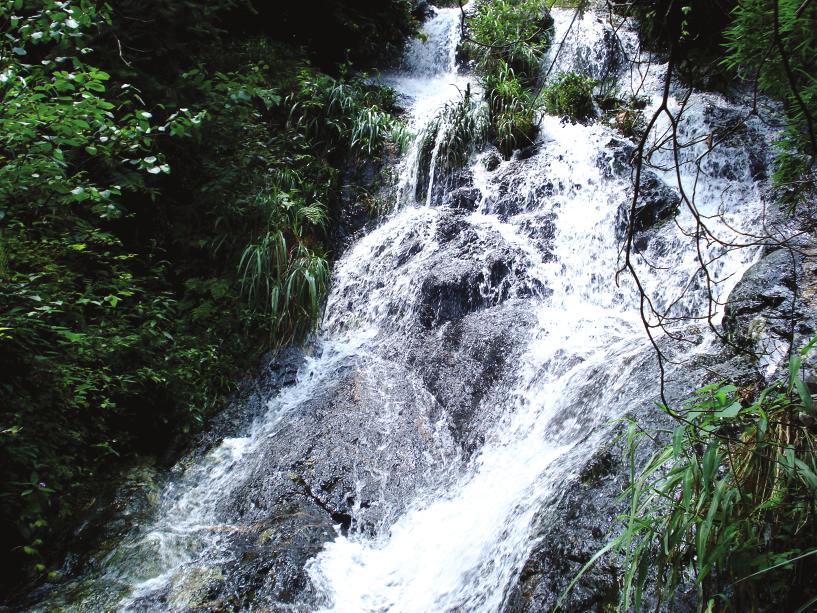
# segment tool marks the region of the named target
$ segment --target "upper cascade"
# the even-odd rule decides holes
[[[405,49],[403,60],[403,70],[413,76],[433,76],[453,73],[457,71],[456,60],[456,54],[460,39],[461,21],[461,13],[459,9],[439,9],[434,16],[425,23],[420,36],[410,40]]]

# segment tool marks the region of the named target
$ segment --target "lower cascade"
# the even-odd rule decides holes
[[[560,595],[545,583],[557,553],[573,546],[558,529],[565,505],[604,450],[616,419],[653,406],[660,393],[654,348],[644,330],[637,289],[629,275],[618,275],[624,241],[622,222],[633,196],[630,160],[635,147],[615,129],[600,122],[572,123],[551,115],[541,115],[536,143],[506,159],[489,145],[453,174],[435,166],[438,143],[424,163],[421,147],[443,106],[480,92],[476,80],[457,64],[461,10],[439,8],[425,24],[426,41],[412,41],[399,68],[381,78],[396,90],[416,139],[396,165],[395,206],[375,227],[357,233],[335,266],[330,292],[316,338],[304,350],[288,349],[271,360],[248,393],[214,425],[211,441],[177,465],[160,492],[157,507],[94,557],[81,574],[37,605],[34,610],[136,611],[237,610],[371,612],[489,612],[550,610]],[[709,152],[706,138],[730,118],[746,115],[747,106],[716,94],[673,87],[667,104],[687,107],[677,131],[690,146],[680,152],[680,178],[724,241],[765,222],[765,190],[774,131],[754,116],[740,138]],[[662,117],[653,128],[655,146],[641,192],[654,208],[638,232],[634,264],[647,294],[658,297],[657,309],[688,318],[682,333],[695,342],[675,344],[662,335],[656,340],[681,363],[712,352],[717,339],[704,322],[691,329],[688,320],[708,315],[709,298],[692,235],[696,221],[680,202],[671,146],[661,142],[669,123]],[[615,34],[599,14],[553,8],[555,43],[542,69],[557,73],[579,68],[592,75],[615,71],[622,83],[647,97],[647,114],[662,103],[664,65],[640,62],[636,35],[627,25]],[[731,250],[712,245],[716,297],[724,300],[761,253],[760,247]],[[590,500],[580,510],[610,523],[615,513]],[[669,365],[667,393],[680,397],[690,389],[671,383],[678,367]],[[532,605],[531,593],[548,605]]]

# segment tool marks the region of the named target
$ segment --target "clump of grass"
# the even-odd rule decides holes
[[[434,171],[443,174],[464,167],[473,152],[483,146],[487,139],[490,127],[485,105],[471,95],[470,91],[466,91],[459,100],[447,103],[440,111],[433,120],[429,122],[420,136],[421,140],[418,165],[420,170],[416,196],[420,198],[427,188],[434,161]]]
[[[473,59],[476,72],[480,77],[489,107],[489,121],[500,149],[507,158],[513,150],[532,141],[536,133],[536,99],[530,92],[537,79],[542,61],[550,45],[553,21],[548,11],[548,3],[543,0],[498,0],[491,2],[480,2],[468,21],[468,39],[464,46],[467,55]]]
[[[246,246],[240,260],[239,268],[241,288],[249,302],[264,314],[269,316],[276,343],[282,344],[298,338],[311,330],[317,320],[321,300],[329,281],[329,267],[325,256],[312,250],[300,239],[290,245],[281,230],[264,233],[257,241]]]
[[[625,436],[630,468],[630,484],[624,495],[629,508],[618,520],[622,531],[583,568],[582,572],[609,550],[624,557],[618,611],[641,611],[648,585],[660,603],[671,604],[679,587],[686,585],[697,590],[697,611],[755,611],[760,606],[795,612],[810,611],[817,603],[817,586],[812,579],[817,568],[817,455],[815,444],[815,409],[810,391],[801,378],[801,354],[791,357],[788,377],[763,390],[753,401],[747,400],[747,392],[732,385],[712,384],[698,390],[689,406],[678,412],[662,407],[680,423],[673,431],[647,433],[631,422]],[[635,459],[642,439],[648,435],[652,438],[668,435],[670,441],[639,467]]]
[[[548,113],[566,118],[572,121],[581,121],[589,119],[595,115],[593,100],[593,89],[597,83],[593,79],[575,72],[567,72],[559,75],[542,90],[542,98],[544,106]]]
[[[328,151],[343,145],[356,152],[370,156],[382,149],[388,142],[395,142],[402,146],[407,143],[409,136],[404,124],[390,112],[394,107],[394,93],[391,89],[366,83],[362,78],[350,80],[337,80],[326,75],[304,69],[298,77],[298,89],[285,100],[290,110],[290,125],[315,143],[322,143]]]
[[[513,149],[532,143],[537,131],[535,119],[537,108],[536,99],[523,85],[522,81],[518,78],[510,65],[502,62],[498,71],[486,79],[490,92],[489,103],[493,127],[496,135],[498,147],[505,157],[509,157]]]

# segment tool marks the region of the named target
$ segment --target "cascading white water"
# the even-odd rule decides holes
[[[399,94],[404,105],[409,109],[409,126],[418,136],[422,136],[427,125],[445,104],[455,99],[470,86],[468,78],[457,73],[456,54],[461,35],[462,13],[461,9],[439,9],[433,17],[423,26],[422,37],[410,41],[405,52],[401,70],[384,75],[384,83],[393,87]],[[397,194],[398,203],[413,202],[417,185],[421,138],[416,138],[401,165]],[[436,151],[431,162],[433,175]],[[427,188],[430,195],[432,185]],[[469,9],[467,3],[463,10]]]
[[[417,498],[395,523],[375,536],[348,535],[328,544],[309,569],[314,582],[325,593],[327,611],[391,611],[420,612],[501,610],[509,586],[531,549],[531,525],[538,510],[581,465],[582,455],[566,453],[577,444],[592,453],[607,421],[625,412],[621,408],[655,396],[657,389],[641,389],[637,373],[649,352],[632,283],[626,279],[618,289],[614,281],[621,246],[615,235],[616,213],[632,194],[628,177],[610,179],[597,161],[615,132],[601,124],[575,125],[545,116],[541,124],[540,153],[523,165],[511,161],[488,173],[479,159],[471,166],[483,195],[479,210],[468,217],[475,227],[499,233],[507,243],[520,247],[527,273],[553,292],[531,301],[540,322],[500,406],[482,407],[493,422],[488,428],[483,446],[464,468],[458,480]],[[703,115],[707,105],[730,108],[719,96],[695,93],[688,104],[680,130],[683,140],[699,139],[699,144],[682,152],[682,179],[686,190],[696,189],[696,201],[703,215],[722,213],[725,224],[713,219],[710,226],[724,240],[737,237],[736,229],[752,227],[762,209],[760,188],[747,171],[736,177],[713,172],[696,177],[694,161],[706,152],[705,136],[710,129]],[[639,257],[638,269],[648,291],[666,305],[678,301],[686,314],[705,313],[706,298],[701,291],[685,291],[699,269],[696,250],[684,233],[695,228],[690,213],[682,210],[676,222],[661,228],[663,249],[648,249],[649,266]],[[578,68],[597,77],[602,75],[606,47],[620,43],[592,12],[575,21],[573,12],[554,9],[556,41],[564,41],[558,56],[545,62],[557,72]],[[344,283],[359,271],[368,277],[372,263],[365,255],[399,240],[400,235],[428,228],[442,212],[412,207],[400,212],[340,263],[336,296],[349,291]],[[726,296],[758,252],[748,249],[723,255],[712,270],[723,283],[717,287],[717,297]],[[500,176],[506,171],[514,172],[513,190],[526,201],[521,210],[501,221],[494,213]],[[369,294],[373,306],[397,301],[411,309],[412,283],[404,277],[383,296],[360,284],[358,300]],[[653,65],[644,79],[633,79],[633,89],[652,97],[646,113],[660,105],[661,77],[665,66]],[[552,254],[539,249],[530,229],[540,225],[546,214],[556,215]],[[740,150],[709,153],[709,163],[749,167]],[[436,246],[430,239],[410,265],[419,267]],[[623,43],[631,57],[637,56],[631,32],[624,32]],[[670,162],[671,151],[664,148],[656,152],[653,163]],[[676,177],[668,171],[662,178],[674,186]],[[662,120],[654,132],[661,135],[668,128]]]
[[[354,465],[355,502],[348,532],[336,536],[308,565],[317,608],[340,613],[383,612],[499,611],[532,546],[531,527],[537,514],[575,474],[604,437],[608,420],[657,395],[638,374],[651,359],[632,282],[622,277],[621,288],[614,283],[621,245],[615,231],[619,207],[630,200],[630,180],[613,172],[606,154],[618,133],[603,124],[578,125],[543,116],[536,155],[528,159],[504,161],[489,171],[482,155],[469,166],[481,195],[475,211],[459,213],[430,200],[431,188],[416,202],[419,146],[416,142],[399,165],[398,206],[379,227],[355,242],[338,263],[315,348],[297,375],[297,383],[269,400],[267,412],[234,438],[230,437],[188,466],[166,487],[155,518],[103,556],[90,580],[96,593],[109,592],[103,606],[88,597],[86,609],[147,610],[144,599],[167,592],[169,609],[184,610],[188,603],[174,589],[191,578],[219,578],[223,562],[243,562],[231,549],[231,537],[253,529],[265,510],[244,494],[266,463],[275,463],[263,452],[269,441],[286,436],[285,423],[329,383],[344,378],[354,363],[353,399],[369,390],[379,393],[375,440],[354,440],[355,445],[372,447],[386,459],[376,468]],[[479,280],[475,295],[486,310],[510,299],[524,301],[525,311],[534,315],[517,364],[482,401],[476,414],[479,445],[466,454],[456,443],[436,400],[407,366],[407,347],[417,338],[417,312],[427,307],[422,280],[443,258]],[[735,109],[718,95],[694,93],[679,129],[683,139],[698,142],[683,151],[682,180],[704,213],[722,212],[710,225],[725,238],[757,222],[763,208],[760,186],[746,170],[750,163],[739,149],[725,147],[707,154],[708,108]],[[441,108],[468,88],[469,77],[457,73],[455,56],[460,34],[460,9],[441,9],[425,26],[427,41],[411,41],[401,71],[384,75],[405,103],[412,129],[420,135]],[[697,252],[685,234],[695,227],[690,214],[682,209],[675,224],[665,224],[636,263],[645,286],[660,302],[692,315],[706,309],[703,290],[686,291],[698,272]],[[578,67],[597,76],[619,43],[591,11],[574,21],[572,12],[554,9],[556,41],[566,42],[545,64],[557,72]],[[403,458],[387,450],[393,425],[407,411],[402,399],[388,396],[397,378],[405,379],[419,407],[409,422],[422,434],[423,448],[408,464],[417,477],[401,501],[383,493],[360,504],[362,489],[383,489]],[[756,256],[750,249],[716,253],[717,295],[724,297]],[[652,65],[644,80],[622,59],[623,84],[651,97],[648,113],[658,105],[662,66]],[[450,323],[433,326],[442,315],[432,310],[425,330],[432,343],[441,343]],[[452,219],[467,238],[452,252],[445,228]],[[620,31],[625,54],[637,58],[633,34],[625,28]],[[670,159],[665,147],[653,155],[657,167]],[[491,274],[498,256],[507,275]],[[704,173],[696,178],[695,161],[702,156]],[[658,177],[673,186],[676,177],[668,172]],[[239,513],[224,502],[241,500]]]

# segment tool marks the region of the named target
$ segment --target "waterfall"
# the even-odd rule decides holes
[[[310,575],[325,597],[323,611],[499,611],[531,548],[533,521],[544,502],[578,471],[602,438],[607,422],[626,413],[626,404],[644,403],[657,394],[656,382],[645,388],[640,373],[651,350],[640,319],[636,295],[629,280],[618,289],[613,282],[621,244],[615,233],[617,211],[630,200],[629,173],[611,173],[606,157],[616,133],[601,124],[567,124],[555,117],[543,117],[538,154],[529,160],[504,162],[490,173],[480,158],[470,167],[482,195],[476,210],[464,219],[481,236],[491,236],[476,249],[513,249],[512,267],[525,275],[511,283],[537,317],[514,373],[480,408],[484,415],[483,445],[473,457],[464,460],[457,478],[419,495],[392,525],[374,535],[339,535],[310,565]],[[394,312],[411,312],[420,298],[415,280],[439,248],[429,228],[450,212],[418,207],[403,210],[358,245],[338,266],[334,297],[355,290],[355,296],[340,309],[330,300],[329,320],[358,304],[380,326],[395,324]],[[682,153],[683,184],[690,191],[695,187],[703,214],[722,213],[729,224],[715,228],[722,239],[737,238],[736,228],[750,228],[762,208],[761,191],[740,148],[715,152],[707,163],[745,169],[737,178],[721,169],[696,177],[693,163],[707,148],[704,142]],[[623,68],[624,54],[637,55],[633,32],[624,32],[620,43],[592,12],[575,22],[572,11],[554,9],[556,41],[562,41],[545,63],[557,72],[578,69],[597,78]],[[688,212],[680,213],[677,225],[665,225],[647,251],[653,267],[640,263],[639,272],[651,293],[689,315],[700,315],[706,309],[704,292],[685,292],[698,267],[694,247],[685,236],[695,225]],[[695,93],[681,129],[686,141],[710,132],[707,109],[733,107],[716,95]],[[412,262],[397,270],[396,280],[380,290],[365,282],[395,269],[387,251],[401,242],[407,231],[428,233]],[[749,249],[720,258],[715,268],[723,299],[758,252]],[[632,76],[633,90],[645,83],[649,112],[659,106],[663,65],[653,65],[643,77]],[[656,151],[656,165],[671,162],[669,150]],[[676,182],[669,170],[658,179],[670,189]],[[518,290],[533,280],[546,291]],[[706,351],[710,339],[693,351]],[[665,132],[667,125],[659,124],[655,134]]]
[[[598,122],[582,126],[544,115],[534,154],[500,161],[491,151],[476,155],[464,172],[465,182],[440,199],[432,178],[425,194],[416,198],[419,146],[416,142],[399,164],[398,205],[378,227],[356,241],[338,261],[317,340],[299,368],[295,383],[266,398],[266,409],[229,438],[174,470],[151,521],[128,532],[115,547],[99,554],[88,573],[44,605],[44,609],[186,610],[214,597],[226,607],[301,611],[372,612],[500,612],[537,538],[532,529],[538,516],[575,476],[609,432],[609,421],[656,399],[657,382],[632,280],[614,281],[621,248],[620,215],[633,193],[628,169],[619,167],[629,144],[614,129]],[[747,125],[758,138],[752,153],[737,144],[706,152],[714,117],[743,110],[716,94],[694,92],[679,130],[684,140],[694,144],[682,152],[681,178],[705,214],[721,213],[711,226],[725,239],[759,222],[764,207],[762,178],[750,169],[768,163],[769,130],[754,118]],[[420,135],[444,106],[478,85],[456,67],[460,9],[439,9],[425,26],[426,39],[409,43],[401,69],[382,78],[398,92],[413,131]],[[557,72],[578,67],[597,75],[615,72],[626,87],[648,96],[647,114],[659,106],[663,65],[632,63],[639,56],[633,32],[625,26],[617,37],[591,10],[574,22],[572,11],[554,9],[556,46],[545,63]],[[698,315],[706,311],[707,296],[698,278],[696,249],[687,237],[696,222],[683,207],[674,221],[652,229],[635,260],[646,289],[675,314]],[[757,255],[756,249],[723,251],[711,246],[718,296],[724,298]],[[654,152],[651,190],[677,197],[669,150],[664,145]],[[703,330],[701,343],[685,353],[706,352],[715,340]],[[668,127],[659,121],[656,136]]]

